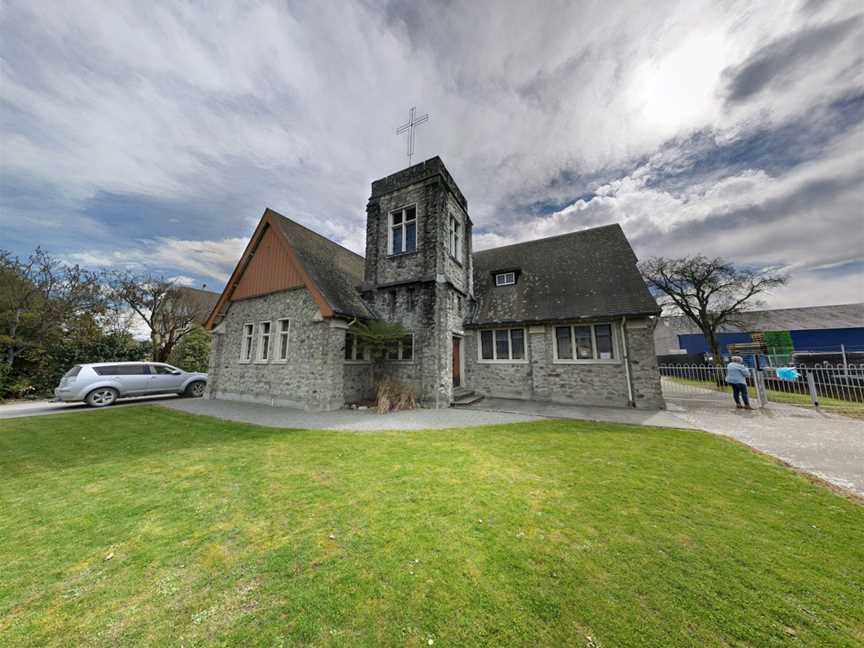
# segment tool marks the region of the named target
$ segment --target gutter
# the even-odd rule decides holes
[[[627,318],[625,315],[621,320],[621,331],[623,360],[628,392],[628,402],[629,406],[635,408],[634,391],[631,372],[629,353],[627,342],[626,327]]]

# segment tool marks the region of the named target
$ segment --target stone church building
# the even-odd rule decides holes
[[[380,371],[415,387],[422,406],[443,408],[473,395],[585,404],[655,408],[663,406],[653,340],[654,317],[660,312],[638,272],[634,253],[618,224],[476,252],[472,251],[472,226],[466,199],[439,157],[435,157],[373,182],[367,207],[366,258],[267,208],[208,320],[213,335],[208,397],[328,410],[373,397],[372,361],[351,332],[352,322],[376,319],[400,322],[410,334],[387,354]]]

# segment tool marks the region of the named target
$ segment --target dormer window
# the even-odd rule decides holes
[[[412,252],[416,251],[417,243],[417,222],[416,205],[390,212],[390,234],[388,242],[389,254],[395,255]]]
[[[500,287],[501,286],[514,285],[516,282],[516,275],[515,271],[510,271],[506,272],[495,273],[495,285]]]

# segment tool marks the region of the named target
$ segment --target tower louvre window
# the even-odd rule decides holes
[[[394,211],[390,213],[390,234],[388,244],[389,250],[389,254],[395,255],[417,251],[417,217],[416,206],[410,206]]]
[[[451,215],[449,220],[448,243],[448,250],[451,256],[458,260],[461,259],[462,251],[462,225],[458,218]]]

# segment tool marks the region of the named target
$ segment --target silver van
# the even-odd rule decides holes
[[[207,380],[207,374],[186,372],[167,364],[152,362],[114,362],[76,365],[63,376],[59,385],[55,390],[55,400],[67,402],[83,401],[93,407],[104,407],[112,404],[119,398],[160,394],[177,394],[193,397],[203,396]]]

